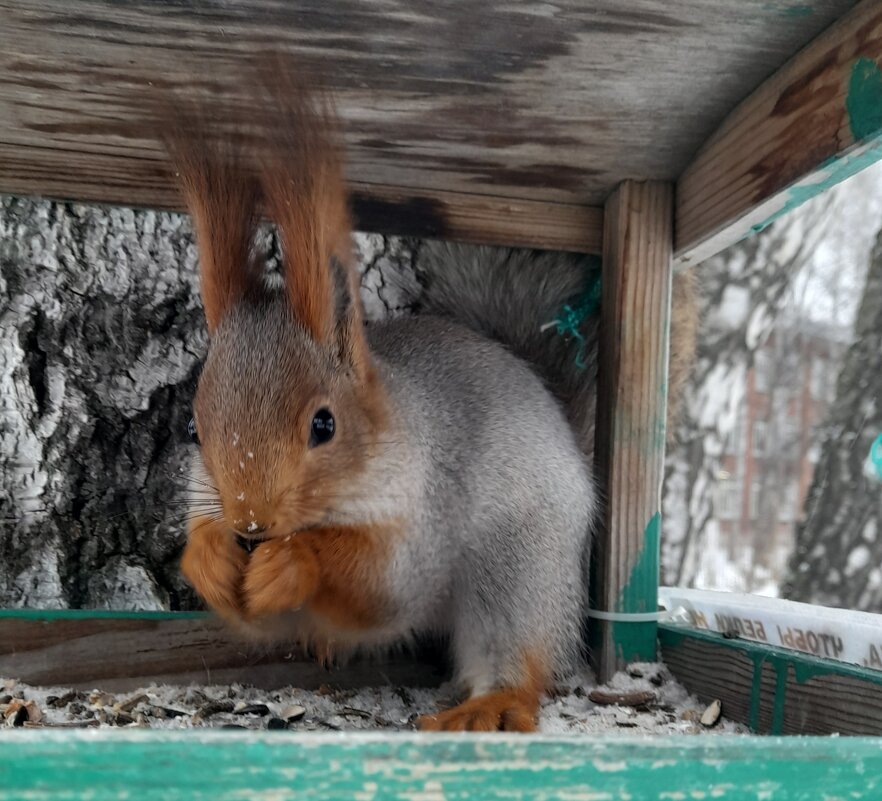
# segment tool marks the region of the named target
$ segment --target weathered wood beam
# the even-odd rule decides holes
[[[671,289],[673,192],[670,183],[625,181],[613,194],[605,206],[605,216],[596,439],[596,462],[600,479],[605,483],[606,506],[595,548],[595,568],[592,587],[594,609],[610,613],[654,613],[657,608],[661,498],[665,437]],[[595,620],[593,657],[601,682],[630,661],[655,659],[657,623]]]
[[[882,676],[880,672],[741,639],[727,639],[718,634],[662,624],[659,630],[661,653],[664,662],[678,681],[704,701],[721,700],[723,716],[746,724],[761,734],[835,735],[882,735]]]
[[[269,689],[292,685],[314,690],[325,683],[348,687],[385,685],[391,682],[432,686],[443,680],[443,671],[433,664],[411,657],[356,661],[329,672],[311,659],[293,653],[291,644],[267,645],[247,642],[233,635],[218,619],[198,613],[116,613],[85,611],[9,611],[0,611],[0,676],[13,677],[28,684],[123,691],[156,682],[178,684],[239,682]]]
[[[744,237],[765,227],[783,214],[882,157],[882,5],[876,0],[865,0],[806,47],[748,97],[730,115],[700,151],[677,182],[675,259],[682,263],[698,263]]]
[[[515,246],[590,253],[601,252],[603,209],[590,206],[447,191],[432,191],[354,181],[351,186],[355,224],[359,230],[376,233],[436,238],[480,244]],[[182,199],[175,186],[170,167],[161,154],[148,148],[138,160],[107,153],[81,153],[0,144],[0,192],[16,195],[36,195],[56,199],[182,211]],[[84,169],[70,170],[71,160],[83,163]]]

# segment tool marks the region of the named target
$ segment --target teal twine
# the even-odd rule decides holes
[[[599,270],[595,270],[589,280],[585,290],[576,303],[564,305],[559,316],[552,321],[558,335],[574,339],[578,344],[575,362],[578,369],[584,369],[586,340],[580,329],[584,320],[596,314],[599,308],[601,297],[601,275]]]

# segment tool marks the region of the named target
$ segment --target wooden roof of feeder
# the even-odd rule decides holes
[[[225,2],[110,0],[7,0],[0,11],[0,191],[142,206],[174,207],[178,202],[167,163],[156,143],[133,132],[140,88],[148,81],[178,89],[192,88],[192,75],[204,76],[202,89],[224,91],[241,55],[269,48],[290,50],[319,65],[336,94],[345,121],[358,224],[365,230],[595,252],[600,250],[604,201],[624,178],[676,181],[676,255],[681,262],[703,258],[757,228],[791,205],[873,158],[874,139],[882,123],[882,3],[841,0],[510,0],[504,3],[461,0],[232,0]]]

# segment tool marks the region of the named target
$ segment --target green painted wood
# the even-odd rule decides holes
[[[630,739],[560,738],[500,735],[466,736],[196,732],[138,732],[104,730],[92,732],[5,732],[0,735],[0,801],[59,799],[196,801],[319,799],[421,799],[431,801],[474,799],[567,799],[587,801],[687,801],[693,799],[801,801],[878,799],[882,793],[882,741],[875,739],[723,737]]]
[[[57,621],[121,620],[134,620],[153,621],[205,619],[211,618],[210,612],[128,611],[85,609],[0,609],[0,620],[19,620],[52,622]]]
[[[758,663],[781,664],[793,668],[799,680],[804,681],[817,676],[830,675],[852,677],[882,687],[882,671],[819,657],[797,651],[737,638],[727,638],[716,632],[698,630],[670,624],[659,624],[659,641],[663,648],[675,645],[686,639],[712,644],[745,654]]]
[[[754,731],[764,734],[809,734],[882,735],[882,671],[867,668],[744,639],[728,639],[717,633],[662,623],[658,629],[662,659],[677,679],[691,692],[704,701],[721,700],[725,717],[747,724]]]
[[[671,256],[673,233],[673,187],[667,183],[624,181],[605,204],[602,295],[598,365],[595,456],[596,474],[602,483],[605,501],[595,538],[591,583],[592,607],[596,612],[628,615],[654,613],[658,607],[661,490],[664,467],[672,279]],[[656,621],[618,619],[614,622],[601,618],[592,621],[590,657],[600,682],[604,682],[630,662],[655,660],[657,652]]]

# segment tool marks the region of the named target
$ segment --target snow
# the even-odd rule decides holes
[[[298,731],[331,730],[412,730],[418,716],[455,703],[454,689],[448,684],[436,689],[387,686],[352,690],[324,686],[313,692],[291,687],[268,691],[238,684],[202,686],[153,685],[118,695],[98,690],[75,693],[64,687],[35,687],[0,678],[0,694],[34,702],[43,714],[39,726],[122,726],[173,729],[236,727],[256,729],[278,726],[298,708],[303,708],[302,718],[287,721],[287,728]],[[673,734],[747,734],[747,728],[722,718],[714,728],[706,728],[698,722],[706,707],[672,679],[663,665],[644,662],[616,675],[603,689],[620,693],[653,692],[654,700],[636,708],[595,703],[587,696],[596,687],[590,673],[573,676],[542,702],[539,724],[541,734],[627,734],[638,736]],[[248,706],[265,705],[267,709],[247,712]],[[212,707],[227,710],[212,713]]]
[[[734,329],[743,325],[747,319],[750,308],[750,293],[748,287],[733,284],[725,287],[718,307],[709,314],[708,323],[715,326]]]
[[[870,551],[868,547],[864,545],[859,545],[849,554],[845,569],[845,575],[851,576],[868,565],[870,560]]]

